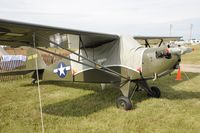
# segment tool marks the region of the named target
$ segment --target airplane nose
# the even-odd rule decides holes
[[[178,68],[179,63],[181,60],[181,56],[177,55],[176,52],[172,51],[171,49],[161,48],[149,48],[148,50],[147,48],[143,54],[143,69],[142,69],[145,76],[149,77],[150,76],[154,76],[156,73],[158,76],[165,75],[167,73],[169,73],[175,69]]]

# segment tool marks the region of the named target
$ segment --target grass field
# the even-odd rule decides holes
[[[186,54],[182,56],[182,63],[185,64],[193,64],[200,65],[200,45],[192,45],[188,47],[194,48],[194,51],[190,53]]]
[[[182,133],[184,132],[199,133],[200,129],[200,90],[199,86],[200,76],[199,74],[193,74],[189,73],[190,81],[189,81],[182,75],[183,80],[179,81],[175,81],[175,74],[162,78],[155,82],[149,83],[160,87],[162,92],[162,96],[160,99],[148,98],[144,92],[137,92],[132,101],[135,105],[133,110],[127,111],[117,109],[115,105],[115,98],[121,95],[120,91],[116,89],[110,88],[103,90],[101,90],[99,85],[91,84],[76,84],[64,82],[41,82],[41,89],[42,101],[44,120],[45,132],[60,133],[66,132],[67,133],[75,133],[79,132],[84,133],[92,133],[90,132],[99,133],[122,133],[137,132],[141,133],[148,132],[160,133],[167,132],[165,133],[174,132]],[[1,82],[0,87],[0,132],[5,133],[11,133],[15,132],[18,133],[41,132],[41,128],[39,107],[37,87],[36,85],[30,85],[30,79],[24,79],[24,80]]]

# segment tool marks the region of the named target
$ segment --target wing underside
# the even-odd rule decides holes
[[[109,43],[119,40],[120,37],[117,35],[98,33],[84,31],[67,29],[63,28],[33,24],[24,23],[4,20],[0,20],[0,45],[15,47],[27,46],[32,47],[37,47],[39,50],[55,56],[76,62],[85,66],[89,66],[89,67],[94,69],[98,69],[98,71],[109,73],[109,74],[119,78],[120,77],[127,79],[127,78],[123,76],[119,73],[103,66],[97,63],[93,60],[87,58],[87,52],[86,57],[80,54],[86,51],[87,48],[95,48],[104,45],[109,45]],[[50,47],[59,48],[66,50],[67,52],[72,53],[79,58],[76,60],[70,58],[70,57],[59,54],[46,49]],[[31,62],[30,65],[26,65],[26,69],[27,68],[35,66],[33,61],[37,58],[38,64],[39,65],[38,69],[46,69],[45,65],[38,60],[38,55],[33,52],[30,56],[26,57],[31,60],[26,62]],[[21,70],[23,71],[8,72],[9,75],[14,75],[19,73],[23,73],[25,74],[30,71],[25,71]],[[3,72],[2,75],[6,75],[6,72]],[[88,62],[84,62],[85,59]],[[29,70],[35,70],[36,66],[34,69]],[[31,52],[26,52],[29,54]]]
[[[117,35],[106,34],[90,32],[75,30],[68,29],[56,27],[39,25],[35,24],[24,23],[11,21],[5,20],[1,20],[0,18],[0,45],[4,45],[16,47],[23,46],[33,46],[33,38],[32,36],[34,32],[37,36],[42,36],[53,41],[58,41],[63,44],[67,46],[67,42],[66,35],[69,34],[77,35],[80,38],[82,47],[96,47],[111,41],[118,39],[120,37]],[[44,40],[40,38],[36,38],[36,42],[37,47],[50,47],[50,43],[45,41]]]

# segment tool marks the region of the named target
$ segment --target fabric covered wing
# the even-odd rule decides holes
[[[64,43],[67,44],[67,39],[66,41],[65,35],[68,34],[78,35],[81,41],[81,46],[79,47],[96,47],[112,41],[120,38],[118,37],[120,36],[116,35],[106,34],[90,32],[75,30],[68,29],[56,27],[46,26],[34,24],[25,23],[3,20],[0,19],[0,45],[4,45],[16,47],[23,46],[33,46],[32,39],[33,41],[32,36],[34,32],[36,35],[36,43],[37,47],[50,47],[50,43],[40,38],[37,38],[37,34],[39,36],[45,37],[45,38],[55,42],[56,39],[57,41],[57,38],[60,38],[60,43]]]

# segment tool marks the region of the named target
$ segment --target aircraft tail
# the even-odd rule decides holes
[[[27,57],[26,66],[26,70],[33,70],[34,72],[32,76],[32,78],[35,80],[31,81],[34,83],[37,79],[36,69],[38,69],[39,79],[41,80],[43,76],[44,70],[47,67],[46,64],[43,59],[41,55],[38,51],[38,50],[33,48],[29,48],[27,51]],[[37,67],[36,65],[37,62]]]
[[[37,62],[37,66],[39,70],[41,69],[45,69],[46,67],[46,65],[41,55],[37,50],[33,48],[29,48],[27,51],[27,58],[26,65],[26,69],[31,70],[35,70],[36,68],[36,60]]]
[[[40,71],[44,71],[44,70],[46,67],[46,65],[41,55],[36,49],[32,48],[28,48],[27,50],[27,54],[26,56],[22,55],[5,55],[5,54],[1,56],[0,61],[0,76],[17,75],[24,75],[35,71],[36,69],[36,60],[37,62],[38,70]],[[38,72],[41,73],[43,73],[42,72]]]

